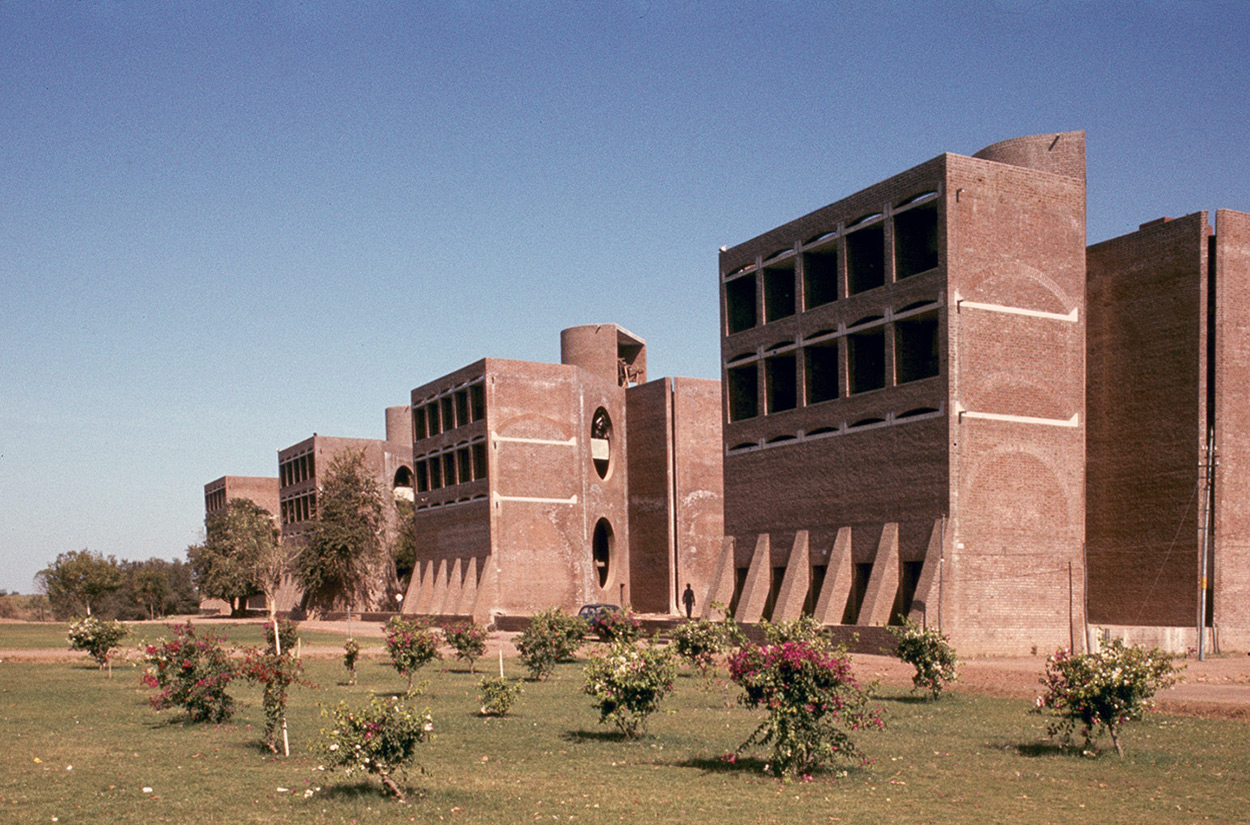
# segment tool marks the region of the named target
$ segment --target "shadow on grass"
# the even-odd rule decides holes
[[[672,763],[677,767],[694,768],[706,773],[719,774],[751,774],[768,776],[765,771],[766,761],[757,757],[739,756],[732,760],[721,757],[696,757]]]
[[[911,705],[921,705],[934,703],[927,694],[904,694],[902,695],[877,695],[873,696],[873,701],[887,702]]]
[[[386,794],[380,782],[363,779],[350,781],[336,782],[332,780],[315,794],[315,798],[342,800],[355,800],[378,799],[400,805],[418,802],[426,798],[428,792],[424,789],[411,787],[402,782],[398,783],[406,795],[406,800],[401,802]]]
[[[1068,747],[1053,743],[1042,742],[1015,745],[1015,749],[1018,754],[1025,757],[1036,758],[1062,756],[1082,756],[1080,749]]]
[[[641,734],[631,739],[619,731],[615,730],[572,730],[561,734],[561,739],[572,742],[621,742],[636,741],[648,738],[647,734]]]

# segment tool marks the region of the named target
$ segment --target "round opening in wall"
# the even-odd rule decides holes
[[[607,411],[600,406],[592,416],[590,437],[591,455],[594,468],[601,479],[606,479],[610,468],[611,456],[612,423]]]
[[[598,587],[602,589],[607,587],[610,580],[614,545],[614,534],[610,524],[606,519],[601,518],[595,525],[592,540],[592,554]]]

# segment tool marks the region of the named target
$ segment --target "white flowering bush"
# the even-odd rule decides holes
[[[909,618],[904,618],[902,625],[887,628],[897,641],[896,654],[901,660],[913,666],[916,672],[913,676],[913,690],[925,689],[934,700],[938,699],[945,685],[957,679],[957,656],[947,637],[934,628],[922,628]]]
[[[109,664],[111,651],[117,648],[124,637],[128,634],[128,630],[120,621],[102,621],[95,617],[89,616],[71,624],[68,630],[67,638],[70,649],[86,651],[97,663],[102,670]]]
[[[600,711],[600,723],[613,723],[626,738],[636,737],[644,730],[647,717],[657,709],[662,698],[673,689],[676,670],[671,654],[666,649],[650,645],[639,647],[624,641],[616,641],[606,651],[594,655],[584,670],[586,682],[583,691],[594,698],[594,706]]]
[[[416,711],[396,697],[380,698],[375,696],[365,705],[356,709],[341,701],[336,707],[322,710],[322,714],[329,722],[313,745],[313,750],[330,770],[342,769],[348,777],[358,772],[379,777],[385,791],[403,802],[405,797],[402,789],[395,779],[397,773],[404,773],[408,764],[414,761],[417,745],[432,738],[433,722],[429,710]]]
[[[1065,747],[1070,745],[1078,726],[1084,739],[1083,752],[1094,753],[1093,742],[1105,730],[1109,734],[1118,755],[1124,757],[1120,734],[1123,724],[1142,717],[1153,705],[1152,698],[1157,691],[1178,682],[1180,671],[1163,651],[1124,644],[1121,639],[1106,641],[1098,652],[1082,654],[1061,650],[1047,658],[1045,675],[1040,679],[1046,691],[1035,700],[1034,712],[1049,712],[1055,717],[1047,728],[1047,736],[1058,736]]]

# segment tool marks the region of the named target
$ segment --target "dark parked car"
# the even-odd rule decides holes
[[[590,622],[604,613],[618,612],[622,609],[618,605],[603,603],[590,603],[582,606],[578,612],[578,617],[586,621]]]

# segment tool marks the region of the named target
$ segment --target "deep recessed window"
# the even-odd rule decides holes
[[[846,336],[848,347],[848,369],[850,381],[850,392],[854,394],[883,388],[885,384],[885,342],[884,329],[879,328]]]
[[[766,413],[774,413],[794,409],[797,405],[796,358],[794,352],[775,356],[765,359],[766,402]]]
[[[415,463],[416,487],[417,492],[429,492],[430,486],[429,474],[425,460],[420,460]]]
[[[456,473],[456,469],[455,456],[453,452],[449,452],[442,455],[443,473],[444,482],[446,486],[452,486],[458,483]]]
[[[758,413],[757,382],[758,378],[758,363],[751,363],[746,365],[727,369],[728,410],[730,421],[737,421],[756,417]]]
[[[448,431],[453,429],[457,426],[453,399],[451,395],[443,397],[440,401],[443,427],[443,431]]]
[[[471,461],[470,452],[468,447],[463,447],[456,450],[457,471],[460,482],[464,483],[472,480]]]
[[[439,434],[442,430],[441,419],[437,402],[432,402],[426,406],[426,415],[428,423],[428,428],[430,436]]]
[[[878,223],[852,232],[846,238],[848,294],[857,294],[884,285],[884,227]]]
[[[473,384],[469,389],[471,413],[472,422],[482,420],[485,416],[485,383]]]
[[[414,435],[414,440],[421,440],[427,437],[427,426],[425,410],[423,407],[415,407],[413,411]]]
[[[607,587],[611,580],[614,545],[614,534],[610,524],[607,520],[601,518],[596,524],[593,532],[592,543],[592,555],[597,584],[601,589]]]
[[[725,286],[725,293],[727,328],[728,333],[732,334],[752,328],[757,325],[756,292],[756,281],[754,275],[746,275],[729,282]]]
[[[931,202],[894,215],[894,226],[896,279],[902,279],[932,269],[938,265],[938,222],[937,201]]]
[[[837,296],[837,252],[835,246],[824,250],[808,252],[803,254],[804,309],[809,309],[835,301]]]
[[[805,360],[806,400],[809,405],[835,399],[839,396],[838,346],[836,339],[820,344],[807,346],[804,350]]]
[[[896,321],[894,326],[895,332],[896,383],[904,383],[938,375],[940,367],[938,315],[933,313]]]
[[[485,442],[479,442],[471,445],[473,469],[473,477],[476,481],[487,477],[487,452]]]
[[[592,417],[590,438],[591,454],[593,465],[600,478],[606,478],[610,468],[611,456],[612,422],[606,410],[600,406]]]
[[[460,426],[470,422],[468,393],[467,389],[458,391],[454,395],[457,420]]]
[[[763,271],[764,287],[765,321],[770,322],[795,315],[795,262],[792,256],[787,262],[766,266]]]

